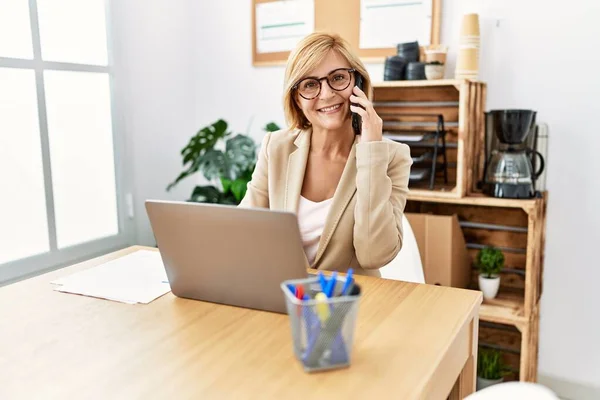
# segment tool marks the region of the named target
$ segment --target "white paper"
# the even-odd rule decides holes
[[[256,31],[257,53],[266,53],[288,51],[292,50],[302,38],[314,31],[314,0],[287,0],[265,3],[260,3],[256,5]]]
[[[360,35],[359,44],[360,48],[389,48],[401,43],[418,41],[420,45],[430,45],[431,37],[432,7],[432,0],[361,0],[360,19]]]
[[[96,297],[130,304],[141,303],[147,304],[170,291],[170,287],[163,263],[159,252],[143,250],[138,251],[100,265],[51,282],[57,286],[53,289],[58,291]]]

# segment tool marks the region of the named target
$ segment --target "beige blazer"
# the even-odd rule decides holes
[[[357,274],[380,276],[378,269],[392,260],[402,248],[402,219],[408,192],[408,180],[412,163],[409,146],[384,139],[380,142],[360,143],[357,136],[335,192],[325,224],[314,263],[310,267],[315,269],[345,271],[351,266]],[[253,176],[240,207],[260,207],[297,213],[311,141],[311,129],[290,131],[286,130],[269,133],[264,137]]]

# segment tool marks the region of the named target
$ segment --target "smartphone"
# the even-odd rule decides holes
[[[359,114],[352,112],[352,126],[354,131],[356,135],[361,135],[362,120],[361,116]],[[363,88],[363,77],[357,72],[355,72],[355,86],[358,86],[361,90],[365,90]],[[361,106],[355,103],[350,103],[352,104],[350,105],[362,107]]]

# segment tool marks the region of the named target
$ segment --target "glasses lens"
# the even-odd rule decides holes
[[[349,86],[351,78],[350,76],[350,72],[346,70],[338,70],[329,75],[328,78],[329,85],[335,90],[344,90]]]
[[[299,83],[298,90],[301,95],[306,98],[310,98],[315,97],[318,95],[320,88],[320,82],[315,79],[305,79]]]

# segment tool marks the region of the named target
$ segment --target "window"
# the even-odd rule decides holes
[[[131,227],[122,214],[123,172],[117,168],[122,139],[114,121],[116,108],[111,88],[112,76],[107,35],[105,0],[0,0],[0,283],[66,264],[127,245],[132,240]]]

